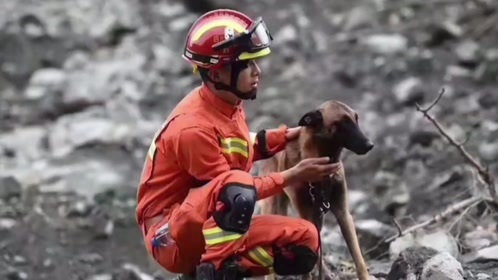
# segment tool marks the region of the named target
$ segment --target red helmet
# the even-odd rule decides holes
[[[264,22],[261,17],[255,20],[253,20],[243,13],[229,9],[218,9],[206,13],[196,20],[188,33],[185,45],[183,56],[186,60],[193,64],[195,68],[200,67],[210,69],[241,60],[248,60],[266,56],[271,52],[269,48],[272,38]]]

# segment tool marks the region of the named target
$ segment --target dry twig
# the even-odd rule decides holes
[[[398,235],[402,235],[403,230],[402,230],[401,226],[395,218],[393,216],[392,220],[398,231]]]
[[[438,222],[452,214],[462,209],[479,202],[482,201],[482,197],[471,197],[467,199],[456,203],[449,206],[442,212],[436,215],[432,218],[423,222],[410,227],[404,230],[400,234],[390,237],[384,241],[388,243],[393,241],[397,238],[401,236],[405,235],[409,233],[425,227],[434,223]]]
[[[416,104],[417,111],[421,112],[430,122],[432,122],[439,132],[445,139],[449,141],[451,145],[457,148],[460,153],[469,164],[475,168],[480,176],[487,185],[489,190],[490,194],[495,201],[498,201],[498,198],[494,183],[494,181],[487,168],[483,167],[474,157],[467,152],[463,145],[466,141],[463,143],[459,143],[451,136],[447,132],[443,127],[438,120],[436,120],[433,116],[429,114],[429,110],[430,110],[438,103],[445,91],[443,87],[439,93],[436,99],[426,108],[422,108],[420,105]]]
[[[464,217],[473,207],[477,206],[480,202],[479,200],[466,207],[466,209],[462,211],[462,212],[454,222],[448,227],[448,231],[451,231],[453,227],[461,221]]]
[[[437,119],[428,113],[440,100],[445,92],[443,87],[434,101],[429,104],[426,108],[422,108],[419,104],[416,104],[416,109],[420,112],[436,127],[439,132],[452,146],[456,147],[465,160],[474,168],[482,179],[487,185],[490,193],[495,202],[498,201],[497,193],[495,188],[494,181],[487,168],[483,167],[474,157],[467,152],[463,145],[467,142],[468,138],[460,144],[451,136],[450,136]],[[432,218],[403,230],[395,220],[393,220],[395,225],[399,232],[398,232],[397,236],[392,236],[384,241],[390,243],[398,237],[425,227],[431,224],[435,223],[460,210],[465,208],[459,219],[457,221],[467,213],[469,209],[476,205],[480,202],[484,200],[483,197],[477,196],[473,196],[462,201],[452,204],[442,212],[436,215]],[[450,228],[456,223],[455,221]]]

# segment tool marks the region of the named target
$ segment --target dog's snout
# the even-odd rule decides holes
[[[353,148],[352,151],[359,155],[364,155],[368,153],[369,151],[373,149],[374,145],[374,144],[371,140],[365,139],[366,141],[356,147],[356,149]]]
[[[366,148],[367,152],[373,149],[374,147],[374,143],[370,140],[369,139],[365,145],[365,150]]]

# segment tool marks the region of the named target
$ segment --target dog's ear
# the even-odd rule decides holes
[[[302,117],[299,121],[298,125],[301,126],[318,126],[322,124],[323,124],[323,117],[321,111],[317,110],[313,110],[313,111],[308,112],[304,115]]]

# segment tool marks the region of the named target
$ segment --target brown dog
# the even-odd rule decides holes
[[[341,151],[345,148],[359,155],[367,154],[375,145],[363,134],[358,126],[358,114],[346,104],[332,100],[323,103],[315,110],[308,112],[300,119],[299,124],[302,128],[298,139],[288,143],[285,150],[277,154],[263,164],[261,171],[265,173],[282,171],[291,168],[305,158],[329,156],[332,162],[340,162]],[[261,201],[261,214],[274,214],[287,215],[287,208],[289,200],[296,209],[300,217],[314,223],[320,231],[323,223],[323,214],[329,209],[336,218],[355,264],[359,280],[367,280],[369,276],[368,269],[361,252],[353,220],[348,208],[347,185],[344,171],[342,168],[340,172],[331,177],[319,178],[315,181],[298,185],[289,186],[284,189],[284,193],[271,197]],[[320,255],[319,265],[325,268],[328,275],[332,273],[324,266]]]

